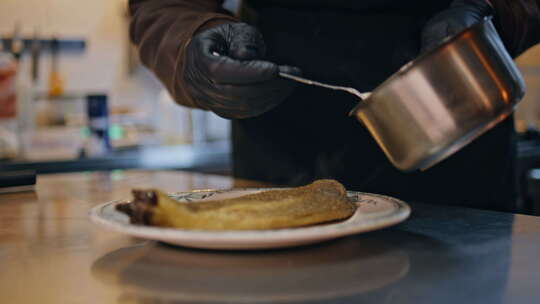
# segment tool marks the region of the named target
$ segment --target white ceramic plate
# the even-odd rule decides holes
[[[347,220],[312,226],[286,229],[238,231],[209,231],[154,227],[130,224],[129,219],[126,215],[115,210],[115,206],[124,201],[115,201],[102,204],[95,207],[90,211],[90,217],[93,222],[106,228],[135,237],[160,241],[171,244],[196,248],[229,250],[248,249],[260,249],[289,247],[316,243],[349,235],[371,231],[394,225],[405,220],[410,215],[410,207],[404,202],[394,198],[380,195],[349,191],[348,194],[358,206],[356,212]],[[236,197],[272,189],[234,189],[230,190],[201,190],[190,192],[173,193],[169,195],[180,203]]]

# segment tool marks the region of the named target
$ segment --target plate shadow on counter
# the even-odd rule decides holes
[[[484,236],[471,237],[470,230],[477,226],[465,221],[459,221],[449,228],[434,233],[424,228],[431,226],[430,221],[438,221],[441,226],[455,215],[451,212],[436,216],[418,212],[411,220],[391,228],[314,245],[290,249],[263,251],[242,251],[230,252],[188,249],[155,242],[146,242],[141,245],[118,249],[101,257],[94,262],[91,270],[94,277],[109,287],[120,290],[119,303],[323,303],[455,303],[460,301],[467,303],[503,303],[508,281],[512,242],[512,218],[497,223],[497,227],[486,227]]]
[[[91,269],[93,276],[109,287],[121,289],[119,302],[140,303],[304,303],[325,300],[329,301],[366,292],[386,286],[400,280],[407,275],[410,266],[409,257],[406,252],[386,242],[368,236],[344,238],[319,244],[290,249],[259,251],[217,251],[190,249],[148,241],[142,245],[118,249],[101,257],[94,262]]]

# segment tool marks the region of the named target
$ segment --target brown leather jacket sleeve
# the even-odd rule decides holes
[[[497,18],[500,25],[501,35],[511,55],[515,57],[519,55],[538,43],[540,40],[540,13],[539,6],[540,0],[490,0],[496,11]]]
[[[185,49],[194,33],[200,29],[227,22],[237,22],[237,20],[220,7],[224,0],[129,0],[129,7],[132,18],[130,29],[131,40],[137,45],[142,63],[154,72],[164,85],[177,103],[191,107],[198,107],[187,93],[183,83],[183,67]]]

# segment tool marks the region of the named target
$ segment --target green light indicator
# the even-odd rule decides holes
[[[122,127],[117,124],[112,124],[110,128],[109,129],[109,138],[112,140],[118,140],[124,137],[124,131]]]

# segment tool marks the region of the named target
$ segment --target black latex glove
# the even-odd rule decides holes
[[[422,52],[428,51],[436,47],[447,37],[452,36],[473,25],[481,21],[487,16],[493,15],[494,11],[490,4],[482,0],[454,0],[449,8],[439,13],[429,20],[425,26],[422,33]]]
[[[186,55],[184,80],[189,93],[198,105],[214,112],[221,117],[232,119],[238,119],[258,116],[272,109],[284,100],[292,91],[295,86],[295,82],[279,77],[278,73],[282,72],[299,75],[301,71],[297,68],[286,66],[279,66],[274,63],[262,60],[265,55],[266,47],[261,33],[254,27],[244,23],[231,23],[221,25],[205,30],[194,37],[187,48]]]

